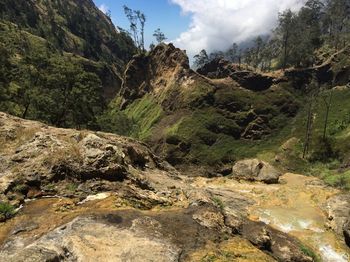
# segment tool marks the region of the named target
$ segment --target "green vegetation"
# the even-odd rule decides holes
[[[345,47],[350,39],[349,28],[349,11],[350,5],[347,0],[330,0],[326,1],[318,0],[307,0],[302,8],[296,12],[289,9],[283,11],[278,14],[278,23],[271,36],[259,36],[252,40],[251,47],[247,48],[233,43],[229,49],[222,51],[216,51],[209,54],[204,50],[201,50],[199,54],[194,56],[195,60],[193,65],[197,68],[202,66],[211,60],[224,58],[232,62],[240,64],[243,63],[261,71],[268,71],[290,67],[308,67],[314,65],[317,59],[316,52],[325,47],[332,50],[331,54]]]
[[[320,262],[321,260],[319,256],[311,249],[305,245],[304,244],[300,244],[300,250],[307,256],[308,256],[312,258],[314,262]]]
[[[215,205],[219,208],[221,209],[219,210],[224,210],[225,206],[221,199],[218,197],[213,197],[212,200]]]
[[[15,215],[15,208],[11,204],[4,202],[0,202],[0,222],[4,221],[8,219],[9,219]]]
[[[71,192],[75,192],[78,187],[78,184],[71,182],[73,183],[68,183],[65,188],[67,190]]]
[[[130,119],[134,125],[132,129],[132,136],[136,137],[140,139],[145,139],[150,136],[152,128],[160,119],[163,113],[163,109],[162,108],[151,95],[145,95],[143,98],[135,100],[131,105],[129,105],[125,111],[125,115]]]
[[[118,32],[114,27],[110,19],[99,11],[92,2],[88,1],[78,5],[73,1],[66,1],[65,6],[59,1],[18,1],[3,0],[0,4],[0,61],[2,65],[0,72],[0,110],[25,118],[34,119],[54,125],[63,127],[86,128],[97,130],[101,128],[98,121],[107,104],[106,90],[112,88],[118,89],[119,75],[125,65],[136,51],[132,39],[123,31]],[[102,124],[109,121],[102,118]]]

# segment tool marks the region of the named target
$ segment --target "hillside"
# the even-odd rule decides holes
[[[330,86],[341,86],[347,83],[346,78],[347,66],[338,66],[346,63],[347,51],[342,52],[322,66],[306,69],[290,69],[281,75],[265,74],[239,68],[224,61],[213,61],[204,68],[198,70],[202,75],[189,69],[187,54],[171,45],[159,45],[149,55],[133,58],[127,67],[121,92],[109,106],[108,116],[118,119],[115,124],[109,122],[105,126],[106,130],[129,135],[145,141],[150,144],[157,153],[163,156],[171,163],[177,165],[189,164],[209,166],[221,166],[246,157],[261,155],[270,156],[278,153],[280,146],[290,138],[296,136],[300,143],[304,140],[306,107],[311,91],[319,87],[313,82],[317,81],[327,93]],[[336,88],[334,92],[334,105],[331,109],[330,126],[334,126],[332,121],[346,121],[347,103],[344,102],[349,91],[345,88]],[[320,94],[316,115],[319,135],[323,120],[324,110]],[[348,150],[341,152],[341,161],[345,161]],[[334,116],[340,107],[344,110],[344,114]],[[126,129],[121,129],[117,123],[121,121]]]
[[[1,62],[3,66],[0,71],[1,84],[0,99],[0,109],[25,118],[36,119],[55,125],[74,127],[84,126],[98,130],[97,116],[103,111],[106,104],[119,91],[121,84],[121,75],[126,64],[136,51],[133,41],[125,32],[115,28],[110,19],[97,8],[91,0],[35,1],[14,1],[0,0],[0,42]],[[56,112],[59,107],[64,107],[71,111],[82,111],[79,118],[84,117],[83,123],[61,108]],[[73,104],[84,104],[84,108],[74,108]],[[75,96],[75,101],[67,101],[67,97]]]

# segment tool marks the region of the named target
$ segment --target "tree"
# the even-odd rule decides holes
[[[279,14],[278,21],[278,26],[276,30],[276,34],[281,44],[282,54],[282,68],[285,69],[289,61],[289,54],[290,50],[289,50],[291,45],[290,41],[294,32],[295,16],[292,11],[289,9]]]
[[[209,58],[205,49],[204,49],[200,51],[200,53],[194,56],[195,61],[194,62],[194,66],[195,68],[199,68],[203,66],[209,62]]]
[[[137,10],[133,10],[128,7],[125,5],[122,7],[124,8],[124,12],[130,24],[130,32],[133,37],[134,42],[135,44],[138,48],[139,52],[143,52],[145,51],[144,44],[144,32],[145,28],[146,16],[141,11]]]
[[[157,43],[159,44],[165,41],[166,39],[167,41],[167,39],[164,34],[163,31],[162,33],[159,27],[158,29],[154,31],[153,35],[156,39]]]
[[[145,14],[138,10],[136,11],[134,11],[138,20],[140,25],[141,25],[140,38],[140,47],[143,52],[145,51],[144,42],[145,44],[144,37],[144,33],[146,18]]]
[[[260,64],[262,60],[262,55],[261,57],[262,50],[264,46],[264,42],[262,38],[259,35],[254,41],[254,48],[252,50],[252,60],[253,66],[256,70]]]
[[[216,59],[223,59],[225,56],[224,52],[220,51],[213,51],[215,52],[211,52],[209,55],[209,61],[212,61]]]
[[[329,35],[329,39],[336,49],[338,49],[342,46],[345,46],[345,42],[347,38],[347,34],[349,33],[350,21],[350,0],[327,0],[326,5],[326,15],[325,24],[327,28]]]
[[[233,43],[231,47],[227,50],[226,55],[230,61],[234,63],[238,57],[238,45],[235,43]]]

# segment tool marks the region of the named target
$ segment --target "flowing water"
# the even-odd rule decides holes
[[[281,183],[277,185],[270,185],[242,182],[235,181],[227,178],[211,179],[207,180],[203,179],[199,179],[195,184],[216,190],[232,190],[255,201],[255,203],[249,209],[249,217],[253,220],[257,220],[262,221],[280,230],[296,237],[317,253],[324,262],[342,262],[350,261],[350,250],[345,244],[343,240],[332,231],[326,228],[327,216],[322,208],[325,204],[328,198],[338,193],[336,189],[324,186],[318,179],[294,174],[285,174],[281,179]]]

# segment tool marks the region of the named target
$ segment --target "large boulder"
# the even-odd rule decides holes
[[[280,172],[276,170],[273,166],[265,162],[258,159],[248,159],[242,160],[237,162],[233,167],[232,172],[232,177],[238,179],[242,179],[250,181],[258,181],[263,182],[268,184],[277,183],[281,174]]]

